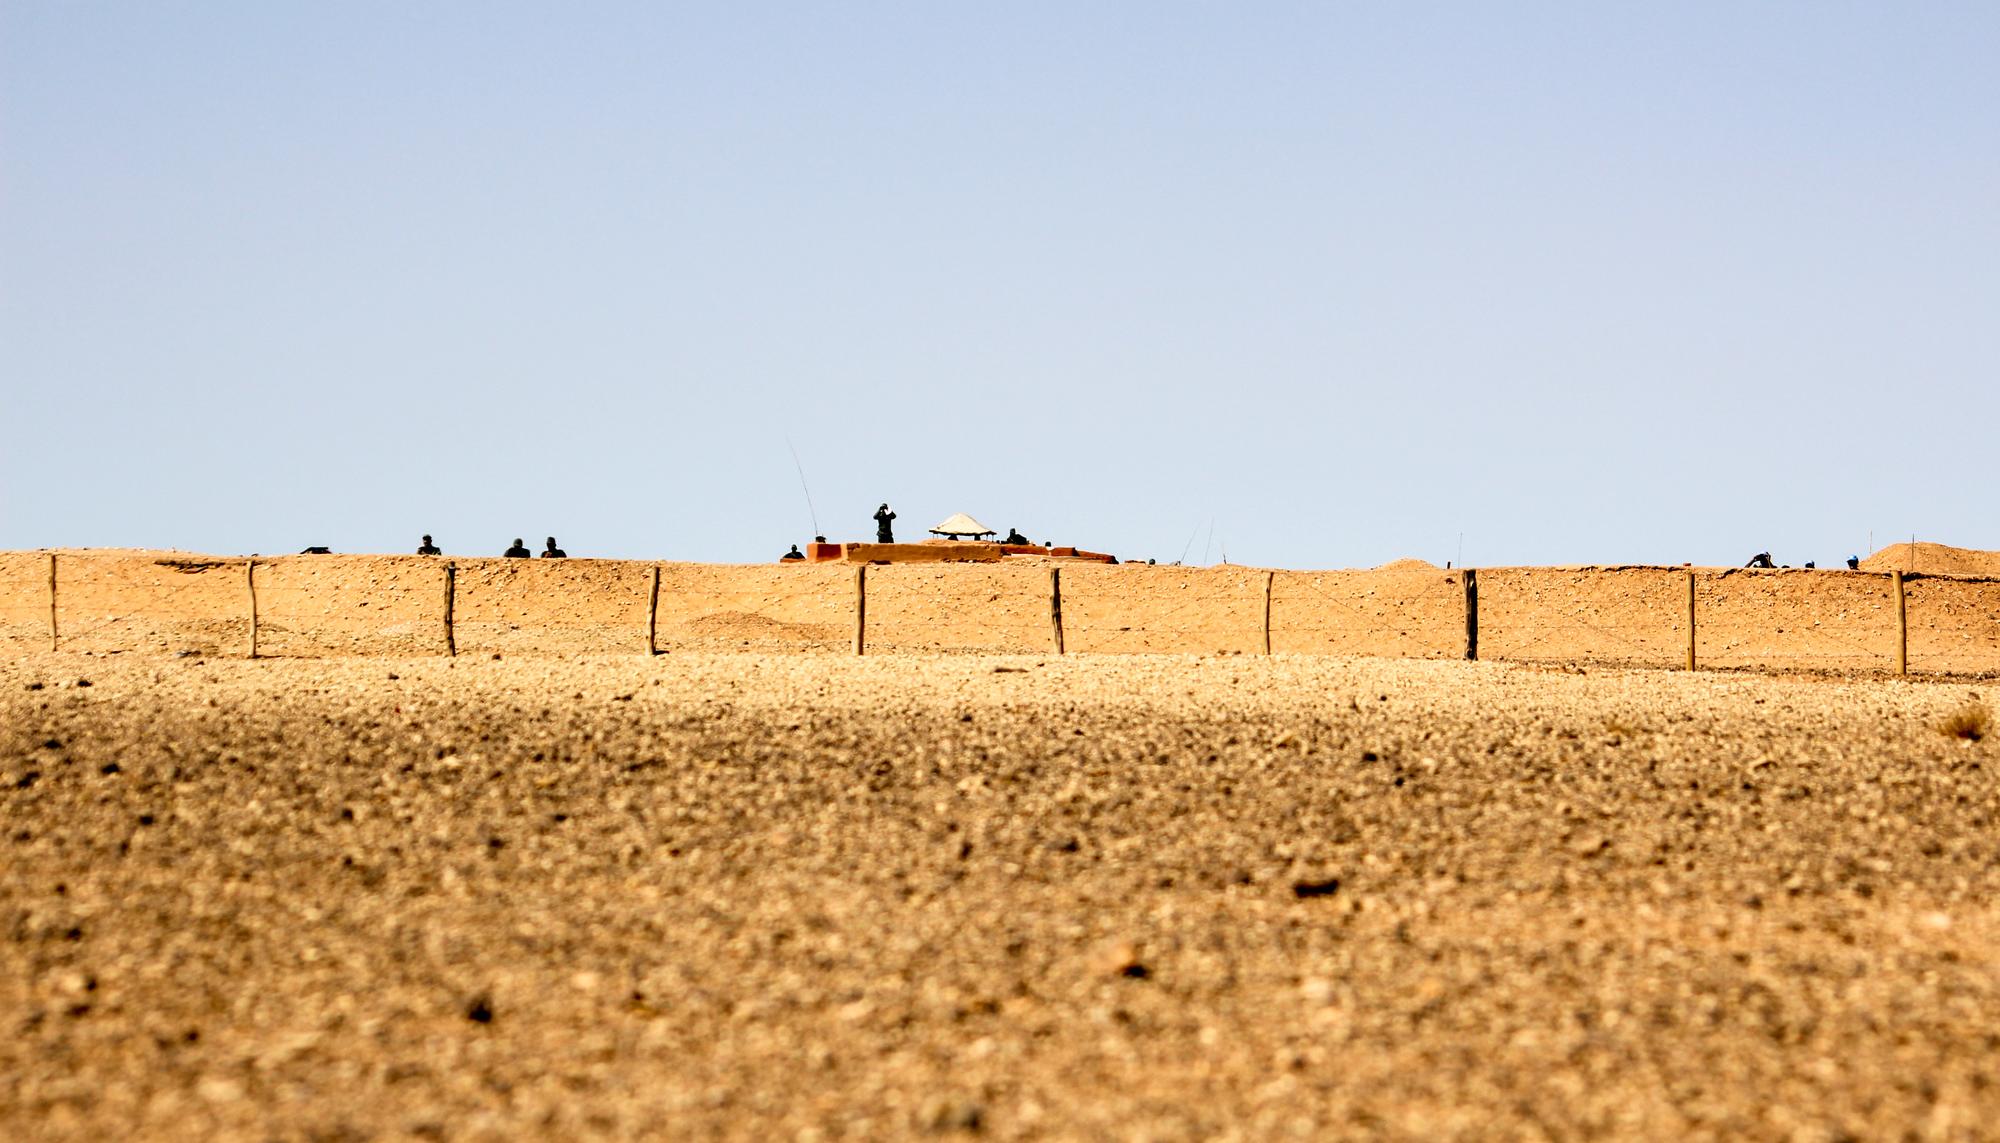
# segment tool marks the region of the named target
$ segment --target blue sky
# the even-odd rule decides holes
[[[1901,538],[2000,548],[1993,436],[2000,406],[2000,7],[1976,4],[972,4],[0,3],[0,546],[157,546],[222,552],[407,551],[428,531],[450,552],[483,554],[555,533],[572,555],[768,560],[814,529],[786,440],[798,448],[823,532],[862,539],[885,498],[910,534],[951,513],[1125,556],[1320,568],[1429,557],[1503,563],[1829,561]]]

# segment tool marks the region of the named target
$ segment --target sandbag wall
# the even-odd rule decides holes
[[[1895,670],[1901,648],[1912,672],[2000,672],[2000,579],[1905,576],[1900,623],[1895,580],[1888,574],[1838,571],[1605,567],[1478,569],[1470,592],[1464,570],[1309,571],[1215,568],[1041,564],[755,565],[348,556],[237,557],[0,552],[0,654],[64,651],[249,654],[289,657],[466,653],[601,654],[690,651],[853,651],[859,591],[865,591],[864,643],[870,652],[995,652],[1070,653],[1316,654],[1479,659],[1685,667],[1691,645],[1699,667]]]

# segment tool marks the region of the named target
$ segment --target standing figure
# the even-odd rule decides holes
[[[531,558],[531,552],[525,547],[522,538],[515,538],[511,546],[503,553],[505,558]]]
[[[873,516],[877,524],[877,542],[885,544],[894,543],[892,523],[896,516],[884,502]]]
[[[566,558],[566,552],[559,548],[555,536],[547,537],[545,550],[541,554],[541,558]]]
[[[441,551],[434,543],[431,535],[425,534],[419,547],[415,553],[422,556],[432,556],[441,555]]]

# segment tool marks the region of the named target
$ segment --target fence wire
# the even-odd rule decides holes
[[[256,562],[258,646],[265,655],[430,654],[446,650],[444,568],[458,569],[452,628],[460,649],[642,654],[647,646],[651,576],[660,576],[653,632],[656,649],[837,651],[849,647],[855,631],[854,565],[720,568],[640,564],[506,570],[438,560],[372,563],[350,569],[316,556]],[[1902,637],[1911,670],[2000,672],[2000,579],[1912,576],[1904,581],[1906,624],[1898,633],[1893,579],[1848,573],[1759,573],[1706,569],[1694,575],[1697,666],[1893,669]],[[1686,653],[1687,607],[1677,571],[1619,582],[1588,573],[1497,569],[1479,581],[1479,655],[1487,658],[1680,666]],[[236,651],[249,644],[251,601],[243,560],[59,556],[55,602],[60,649]],[[1399,575],[1373,584],[1364,573],[1272,573],[1269,630],[1274,651],[1320,643],[1401,657],[1451,656],[1463,639],[1462,580],[1441,571],[1434,585]],[[1228,578],[1181,572],[1181,598],[1163,599],[1168,582],[1144,577],[1127,587],[1112,577],[1065,581],[1065,631],[1070,651],[1114,653],[1259,649],[1264,631],[1257,580],[1233,571]],[[1053,648],[1048,602],[1039,567],[974,583],[972,578],[879,569],[868,579],[867,644],[874,649],[1045,653]],[[48,592],[45,563],[9,561],[5,634],[25,650],[46,637],[47,614],[32,599]],[[1564,596],[1586,590],[1586,603]]]
[[[725,589],[687,581],[691,579],[713,580],[719,577],[705,572],[693,575],[663,568],[657,604],[657,644],[660,649],[714,650],[728,648],[767,651],[798,650],[832,650],[852,643],[854,595],[852,569],[842,565],[825,573],[814,567],[768,571],[771,578],[755,586]],[[639,639],[644,646],[643,615]]]
[[[1186,640],[1190,645],[1178,649],[1187,652],[1223,650],[1214,639],[1202,639],[1200,647],[1193,646],[1196,627],[1186,619],[1196,605],[1216,602],[1216,597],[1207,595],[1198,590],[1190,589],[1187,598],[1140,624],[1125,624],[1107,635],[1099,635],[1081,623],[1071,627],[1065,614],[1065,641],[1074,636],[1079,646],[1074,649],[1091,653],[1143,653],[1139,647],[1159,635],[1170,635]],[[1261,637],[1261,619],[1257,631],[1248,638],[1253,646]]]
[[[1292,573],[1282,581],[1287,586],[1302,587],[1323,603],[1331,605],[1353,618],[1352,626],[1339,626],[1331,622],[1293,622],[1288,614],[1282,624],[1279,620],[1279,612],[1274,608],[1272,620],[1272,639],[1274,650],[1284,640],[1282,636],[1298,632],[1351,634],[1356,628],[1362,641],[1385,640],[1400,652],[1415,648],[1415,653],[1392,656],[1419,658],[1447,656],[1457,653],[1453,642],[1463,637],[1462,611],[1456,627],[1443,629],[1438,640],[1428,640],[1412,635],[1401,625],[1386,623],[1384,616],[1370,614],[1360,606],[1336,596],[1321,586],[1322,577],[1304,573]],[[1436,605],[1446,609],[1463,606],[1463,580],[1446,579],[1447,589],[1433,589],[1446,596]],[[1402,597],[1396,601],[1404,609],[1421,605],[1422,593]]]
[[[155,578],[120,584],[111,581],[112,573],[133,567],[132,562],[100,563],[87,557],[61,557],[56,562],[56,649],[120,649],[143,641],[177,650],[219,651],[247,644],[250,621],[249,589],[243,578],[247,561],[183,559],[154,559],[146,562]],[[228,594],[232,601],[220,609],[191,606],[188,601],[203,593]],[[86,599],[109,592],[117,593],[116,607],[74,602],[79,594]]]

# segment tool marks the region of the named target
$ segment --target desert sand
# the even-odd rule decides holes
[[[0,1131],[12,1138],[1121,1138],[1980,1138],[2000,1122],[2000,793],[1981,685],[1307,656],[708,655],[277,660],[32,653],[0,659],[0,1019]]]
[[[1888,545],[1860,561],[1862,570],[1916,572],[1935,575],[1977,576],[2000,576],[2000,551],[1979,550],[1926,542],[1913,542]]]

